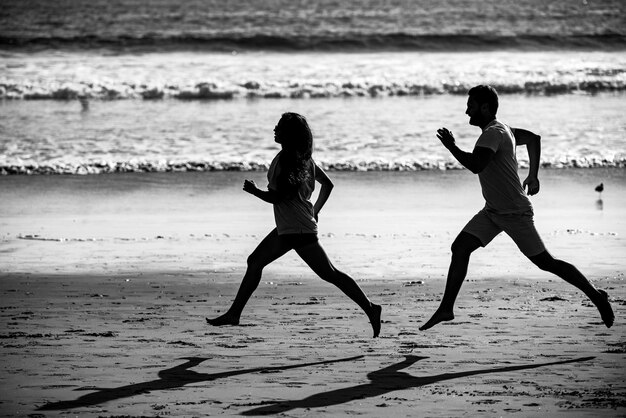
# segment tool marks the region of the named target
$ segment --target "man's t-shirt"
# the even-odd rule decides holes
[[[317,223],[313,215],[313,205],[310,200],[312,194],[315,186],[315,164],[311,158],[307,169],[310,170],[310,176],[308,181],[300,185],[296,193],[285,197],[279,202],[273,205],[275,221],[279,235],[288,234],[317,233]],[[281,171],[280,158],[280,151],[272,162],[268,172],[268,188],[275,191],[278,190],[278,179]]]
[[[499,214],[507,214],[522,213],[532,210],[532,206],[521,184],[518,174],[515,139],[510,128],[497,120],[494,120],[486,126],[477,141],[476,146],[491,149],[495,154],[493,158],[483,171],[478,173],[483,195],[486,201],[486,209]]]

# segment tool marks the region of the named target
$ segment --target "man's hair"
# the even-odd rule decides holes
[[[479,85],[470,89],[468,93],[469,97],[475,100],[480,105],[487,104],[491,113],[495,116],[497,112],[499,103],[497,91],[492,86],[486,85]]]

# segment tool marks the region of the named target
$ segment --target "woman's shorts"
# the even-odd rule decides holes
[[[291,248],[296,249],[304,247],[318,242],[318,238],[317,234],[313,233],[303,233],[299,234],[283,234],[278,237],[284,242]]]

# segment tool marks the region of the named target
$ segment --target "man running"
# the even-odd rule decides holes
[[[452,257],[443,298],[438,309],[419,330],[426,330],[441,322],[454,319],[453,306],[467,273],[470,256],[475,250],[486,245],[502,231],[508,234],[527,257],[542,270],[553,273],[582,291],[598,309],[605,326],[612,327],[614,316],[606,291],[596,289],[576,267],[568,263],[554,258],[546,249],[534,226],[532,206],[525,192],[526,187],[530,196],[539,192],[538,172],[540,161],[540,136],[526,130],[510,128],[497,119],[498,97],[496,90],[492,86],[480,85],[469,90],[466,114],[470,117],[469,124],[483,129],[472,153],[463,151],[456,146],[454,137],[448,129],[442,128],[437,131],[437,137],[442,143],[463,166],[478,175],[486,205],[466,225],[452,244]],[[520,184],[515,146],[527,145],[530,165],[528,177]]]

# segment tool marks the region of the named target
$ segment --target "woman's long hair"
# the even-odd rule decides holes
[[[309,125],[304,117],[296,113],[289,112],[283,114],[277,125],[277,135],[282,148],[280,158],[280,162],[282,169],[278,179],[279,187],[289,193],[295,192],[301,184],[310,181],[311,173],[309,164],[312,157],[313,143],[313,138]]]

